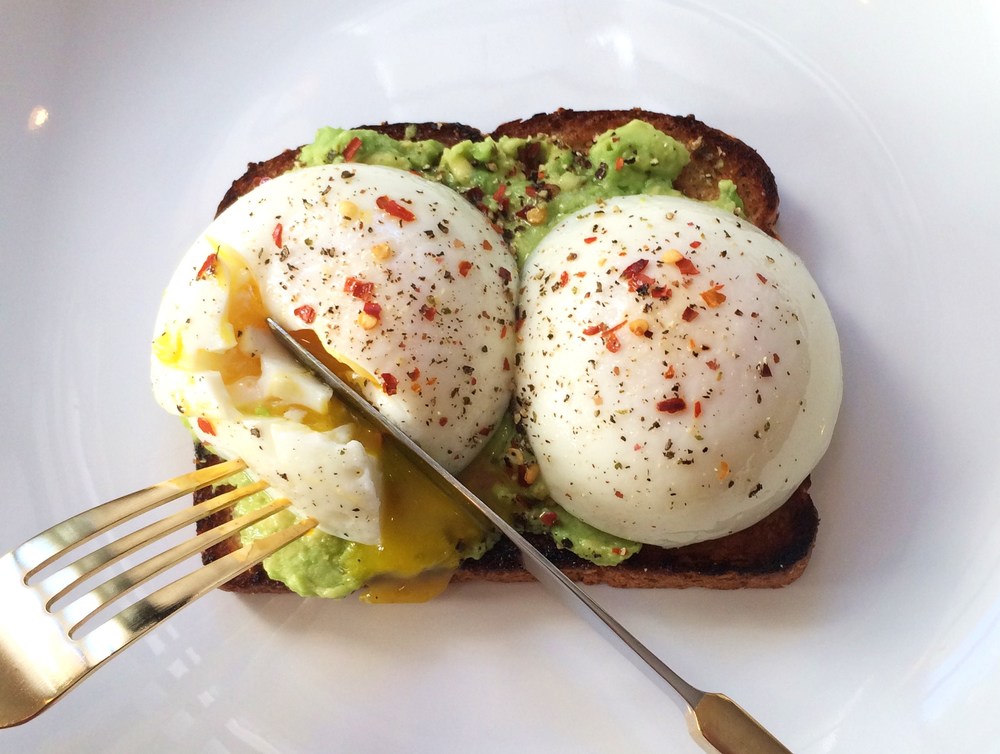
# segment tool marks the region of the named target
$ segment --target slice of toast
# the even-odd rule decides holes
[[[673,588],[702,587],[720,589],[781,587],[797,579],[805,569],[815,542],[819,520],[806,479],[783,506],[752,527],[719,539],[669,549],[646,545],[635,555],[617,566],[596,566],[557,546],[549,537],[530,535],[529,539],[571,578],[590,584],[601,583],[624,588]],[[718,181],[728,179],[735,183],[748,219],[765,232],[775,235],[779,201],[773,174],[759,154],[739,140],[707,126],[691,116],[677,117],[640,110],[580,111],[561,110],[503,124],[489,135],[525,137],[543,134],[585,153],[595,136],[639,118],[685,144],[692,158],[673,185],[688,197],[709,201],[718,197]],[[534,579],[522,566],[518,549],[505,537],[479,561],[465,561],[452,581],[524,582]],[[447,145],[484,136],[479,130],[460,124],[424,123],[362,126],[401,139],[408,128],[411,139],[437,139]],[[293,166],[299,149],[290,149],[266,161],[249,165],[246,174],[235,180],[219,206],[218,213],[265,180],[281,175]],[[260,564],[230,582],[222,588],[241,592],[287,592],[286,586],[268,577]],[[203,558],[208,563],[239,547],[238,536],[205,551]],[[198,467],[220,462],[202,446],[195,447]],[[202,532],[230,518],[225,510],[198,524]],[[223,487],[196,492],[196,503],[222,491]]]

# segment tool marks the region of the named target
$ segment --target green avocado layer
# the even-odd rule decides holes
[[[304,167],[351,162],[374,164],[412,171],[451,187],[483,211],[502,231],[521,265],[541,239],[564,217],[602,199],[635,194],[679,194],[672,184],[691,157],[683,144],[646,123],[636,120],[598,136],[587,153],[575,152],[546,137],[484,139],[480,141],[463,141],[449,148],[434,140],[397,140],[368,129],[320,128],[313,142],[300,150],[297,165]],[[596,530],[551,501],[530,450],[509,415],[462,478],[464,482],[522,532],[550,535],[556,545],[598,565],[616,565],[640,550],[640,544]],[[298,540],[264,561],[266,573],[301,595],[339,598],[355,592],[377,575],[360,566],[355,544],[321,532]],[[291,524],[295,516],[285,511],[242,532],[244,543]],[[744,207],[732,181],[719,181],[719,198],[711,203],[729,211],[740,212]],[[243,500],[234,512],[238,515],[267,503],[265,492]],[[461,555],[479,559],[496,540],[493,536]]]

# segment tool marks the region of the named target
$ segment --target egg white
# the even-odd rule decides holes
[[[297,169],[262,184],[230,207],[209,226],[184,257],[166,291],[157,321],[152,371],[154,395],[163,408],[190,418],[193,433],[225,457],[241,457],[298,511],[316,516],[325,531],[359,542],[378,543],[382,477],[377,454],[365,449],[355,425],[318,433],[300,421],[307,411],[324,412],[331,392],[286,356],[264,331],[237,331],[227,319],[236,267],[244,264],[256,282],[266,312],[289,330],[312,330],[330,356],[349,367],[360,389],[375,406],[447,468],[459,471],[484,444],[509,404],[513,380],[516,267],[502,239],[479,212],[450,189],[402,170],[359,164]],[[261,360],[261,375],[226,384],[211,365],[237,347]],[[282,405],[282,416],[251,416],[239,408],[266,401]],[[212,254],[221,258],[212,274],[198,275]]]
[[[552,497],[573,514],[603,531],[646,543],[671,547],[718,537],[748,527],[781,505],[812,470],[828,446],[841,399],[842,379],[838,337],[828,307],[801,260],[778,241],[735,216],[684,198],[643,196],[614,199],[591,206],[564,220],[545,237],[522,269],[520,300],[522,314],[515,393],[516,417],[524,428]]]

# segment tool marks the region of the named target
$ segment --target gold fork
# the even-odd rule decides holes
[[[0,602],[6,615],[0,626],[0,727],[16,726],[36,716],[108,660],[182,608],[314,528],[317,522],[309,517],[182,576],[133,603],[82,635],[81,628],[96,622],[97,614],[116,599],[188,558],[289,506],[289,500],[278,500],[186,540],[109,579],[76,598],[71,593],[108,566],[166,536],[267,487],[263,481],[243,486],[165,517],[125,535],[51,573],[41,573],[85,543],[127,521],[189,493],[242,471],[246,465],[237,459],[189,473],[94,507],[42,532],[0,558]]]

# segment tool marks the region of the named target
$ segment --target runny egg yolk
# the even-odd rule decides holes
[[[383,471],[382,503],[380,516],[381,542],[377,545],[358,545],[359,568],[363,571],[377,574],[360,597],[367,602],[418,602],[431,599],[443,591],[467,550],[472,549],[488,535],[489,525],[463,502],[451,499],[430,480],[376,429],[353,417],[341,402],[331,398],[327,413],[305,411],[302,422],[313,429],[321,432],[351,421],[356,427],[355,435],[368,451],[377,457]],[[219,249],[220,266],[229,279],[230,295],[226,316],[238,339],[248,328],[266,328],[266,312],[254,276],[239,255]],[[216,356],[216,367],[226,384],[261,373],[261,358],[236,347]],[[308,329],[292,333],[308,350],[345,380],[357,380],[351,368],[336,360],[323,348],[315,334]],[[263,409],[275,413],[298,407],[266,405],[255,407],[239,406],[244,411]]]

